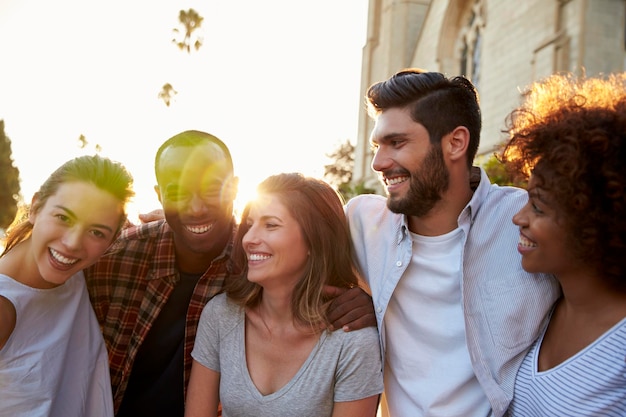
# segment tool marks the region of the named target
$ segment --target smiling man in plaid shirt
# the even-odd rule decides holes
[[[90,296],[108,348],[116,417],[132,417],[155,416],[183,417],[185,392],[191,367],[191,357],[198,321],[203,308],[210,299],[221,291],[224,281],[233,273],[230,258],[233,239],[237,224],[233,216],[233,204],[237,191],[238,180],[235,176],[231,155],[225,144],[213,135],[198,131],[186,131],[172,137],[162,144],[155,157],[156,191],[162,206],[165,219],[156,210],[145,217],[158,220],[125,229],[106,255],[85,272]],[[354,329],[376,325],[371,298],[357,288],[348,291],[336,289],[328,294],[338,296],[329,311],[329,318],[334,328]]]
[[[184,416],[184,392],[191,364],[190,352],[193,346],[197,325],[203,306],[215,295],[221,291],[223,282],[230,274],[230,254],[236,222],[233,216],[233,202],[236,196],[237,184],[230,153],[225,144],[213,135],[197,131],[186,131],[167,140],[158,150],[155,160],[155,171],[158,184],[155,188],[164,211],[165,219],[127,228],[106,256],[86,272],[91,299],[103,332],[109,353],[116,416]]]

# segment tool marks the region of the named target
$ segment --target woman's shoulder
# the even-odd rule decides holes
[[[379,345],[379,339],[377,327],[367,327],[356,330],[352,330],[347,332],[341,329],[336,330],[328,334],[328,337],[345,346],[376,346],[377,349]]]
[[[216,295],[209,301],[207,305],[212,305],[214,309],[218,309],[221,311],[237,311],[241,309],[233,300],[228,297],[226,293],[223,292]]]
[[[378,342],[379,338],[378,329],[375,327],[371,326],[367,327],[361,329],[353,330],[346,332],[340,329],[345,335],[353,340],[358,341],[374,341]]]
[[[233,304],[228,298],[225,293],[219,293],[213,297],[209,300],[204,308],[205,312],[209,311],[213,314],[223,314],[233,310]]]
[[[234,302],[224,293],[220,293],[213,297],[206,305],[203,310],[202,317],[203,320],[215,323],[222,328],[230,328],[234,326],[243,319],[243,311],[241,307]]]

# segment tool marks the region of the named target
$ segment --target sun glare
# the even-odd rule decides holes
[[[189,129],[202,130],[216,135],[229,146],[235,165],[235,172],[240,178],[239,190],[234,209],[237,217],[247,201],[255,195],[256,185],[268,176],[279,172],[301,172],[306,175],[318,176],[338,140],[356,140],[362,48],[366,38],[367,2],[352,0],[312,2],[294,9],[290,0],[273,1],[271,6],[252,0],[244,1],[247,13],[242,14],[240,2],[207,2],[202,0],[161,2],[152,1],[88,3],[78,0],[62,0],[53,3],[40,0],[1,0],[0,5],[0,39],[11,39],[19,32],[20,42],[6,42],[0,46],[0,54],[5,62],[17,62],[21,65],[5,66],[0,82],[0,120],[5,120],[5,133],[11,140],[13,161],[20,170],[22,196],[27,202],[51,172],[75,154],[94,153],[96,144],[101,154],[124,164],[135,178],[135,199],[128,208],[130,221],[137,222],[138,216],[161,207],[154,192],[153,158],[160,143],[170,136]],[[198,52],[183,53],[171,43],[172,28],[177,26],[178,10],[192,6],[206,19],[202,28],[206,42]],[[134,42],[129,42],[125,31],[110,28],[133,27],[133,17],[147,11],[153,16]],[[168,107],[157,96],[164,82],[171,83],[178,93]],[[82,136],[88,143],[88,148],[77,148],[75,141]],[[273,10],[288,10],[293,12],[289,20]],[[34,150],[46,158],[32,164]],[[294,45],[289,54],[283,53],[286,40]],[[21,27],[27,20],[35,30],[24,32]],[[75,15],[59,14],[57,10],[76,10]],[[311,114],[324,113],[324,118],[312,121]],[[325,94],[313,94],[318,91],[332,91],[332,100]],[[250,67],[250,62],[263,62],[272,64]],[[256,98],[255,106],[248,106],[248,98]],[[45,75],[35,71],[45,67]]]
[[[258,183],[250,182],[246,182],[240,181],[237,196],[234,203],[234,214],[238,221],[240,219],[246,204],[250,201],[256,199],[257,195],[256,188]]]

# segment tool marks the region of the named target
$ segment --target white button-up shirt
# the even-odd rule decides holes
[[[491,184],[485,172],[481,168],[481,180],[470,201],[458,217],[458,225],[463,230],[462,273],[462,297],[467,346],[475,374],[491,405],[492,416],[503,416],[512,398],[516,373],[525,354],[547,323],[549,310],[560,294],[558,283],[549,275],[525,273],[521,265],[521,256],[517,250],[519,230],[512,222],[512,217],[528,201],[525,190]],[[404,343],[402,340],[386,340],[385,325],[394,325],[384,321],[385,312],[398,282],[407,269],[412,257],[412,241],[409,235],[406,216],[393,213],[386,207],[386,198],[375,195],[361,195],[350,200],[345,208],[359,265],[372,293],[383,353],[387,343]],[[419,416],[419,410],[402,410],[401,416]],[[394,392],[384,392],[389,399]]]

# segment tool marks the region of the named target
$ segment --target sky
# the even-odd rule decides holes
[[[47,176],[66,160],[79,155],[93,154],[98,144],[103,155],[124,163],[134,176],[136,195],[130,214],[134,222],[136,214],[160,207],[154,191],[153,159],[159,144],[175,134],[188,129],[202,130],[218,136],[230,147],[240,181],[240,201],[247,199],[257,183],[273,173],[298,171],[321,179],[328,154],[345,140],[356,141],[359,108],[364,103],[359,93],[362,49],[366,40],[367,0],[323,0],[309,1],[279,0],[197,0],[193,1],[115,0],[0,0],[0,119],[5,121],[5,132],[11,140],[14,164],[20,171],[22,196],[28,201]],[[172,42],[180,10],[192,8],[204,17],[202,28],[203,45],[198,52],[181,52]],[[178,93],[168,108],[157,96],[164,83],[170,83]],[[80,134],[86,136],[87,148],[79,148]]]

